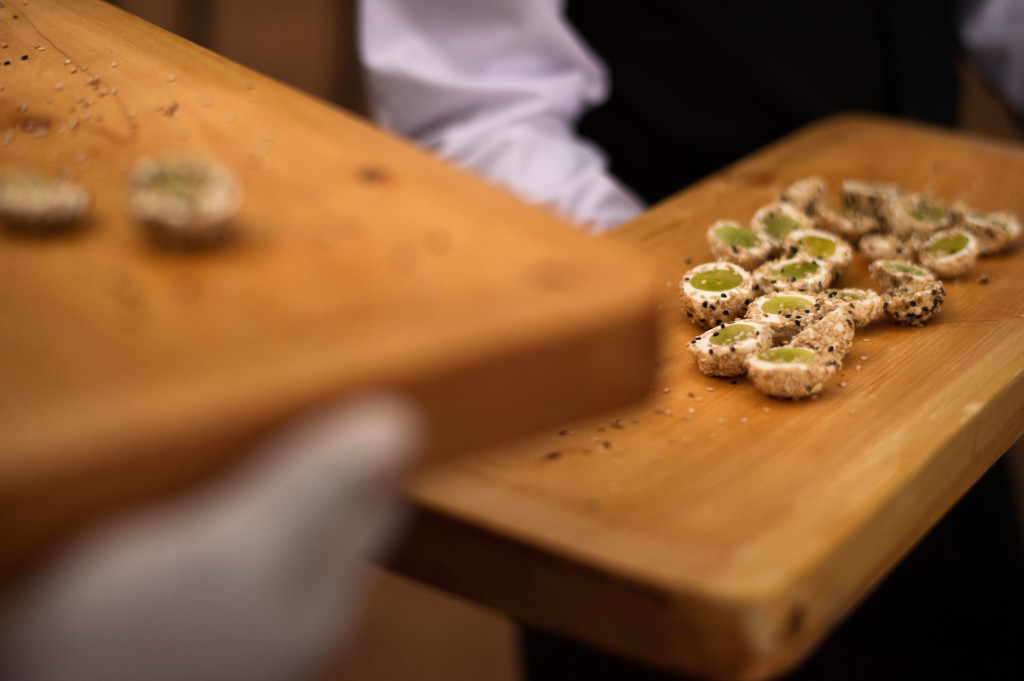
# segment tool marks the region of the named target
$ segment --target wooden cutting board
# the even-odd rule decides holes
[[[506,610],[519,619],[669,670],[718,679],[764,679],[800,661],[1024,430],[1024,249],[981,261],[970,273],[946,284],[948,296],[941,312],[924,328],[904,328],[883,321],[858,333],[845,366],[817,399],[795,402],[767,398],[744,380],[706,378],[698,372],[685,347],[698,331],[678,310],[677,283],[686,269],[711,258],[703,233],[717,219],[747,220],[790,182],[816,173],[830,183],[832,202],[844,177],[886,181],[948,201],[960,199],[985,211],[1008,210],[1024,216],[1024,147],[875,118],[848,115],[812,126],[680,193],[607,237],[658,256],[664,294],[659,377],[649,399],[635,406],[564,424],[537,436],[469,458],[436,464],[417,477],[408,492],[419,508],[418,522],[396,566],[414,576]],[[875,287],[861,255],[840,284]]]
[[[390,388],[411,394],[428,416],[433,455],[457,452],[642,396],[653,378],[655,296],[646,262],[623,246],[592,240],[541,209],[533,208],[344,113],[229,62],[97,0],[34,0],[0,5],[0,166],[33,168],[67,176],[93,191],[94,205],[84,226],[73,233],[45,238],[0,231],[0,577],[64,533],[103,511],[174,490],[213,471],[271,425],[323,400],[365,389]],[[126,209],[126,186],[134,163],[144,155],[198,153],[234,168],[247,194],[234,241],[204,252],[167,251],[154,245]]]

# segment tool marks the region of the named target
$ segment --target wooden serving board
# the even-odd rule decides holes
[[[622,246],[591,239],[545,211],[531,207],[342,112],[260,76],[97,0],[34,0],[0,5],[0,100],[0,166],[33,168],[67,176],[93,191],[94,205],[84,226],[72,233],[42,238],[0,230],[0,578],[66,531],[106,510],[177,489],[221,466],[261,432],[300,410],[363,389],[396,389],[418,399],[431,427],[431,454],[459,452],[644,395],[653,376],[656,299],[646,261]],[[126,188],[134,162],[148,154],[204,154],[235,169],[247,194],[234,241],[202,252],[169,251],[155,246],[127,211]]]
[[[878,118],[851,116],[832,119],[803,130],[666,201],[607,238],[638,247],[660,258],[664,293],[659,380],[646,402],[558,426],[543,434],[472,457],[433,465],[416,477],[408,493],[420,509],[418,522],[396,567],[414,576],[501,608],[528,622],[666,669],[719,679],[764,679],[800,661],[1024,430],[1024,249],[981,261],[970,273],[946,284],[948,295],[942,311],[924,328],[899,327],[884,321],[859,332],[844,367],[816,400],[783,401],[761,395],[744,379],[713,379],[699,374],[685,347],[699,331],[680,312],[676,284],[689,267],[710,259],[704,231],[717,219],[747,220],[791,181],[818,174],[829,183],[833,203],[844,177],[886,181],[948,201],[960,199],[985,211],[1008,210],[1024,216],[1024,148]],[[875,287],[860,254],[841,285]]]

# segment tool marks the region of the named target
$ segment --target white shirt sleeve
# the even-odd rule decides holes
[[[971,61],[983,79],[1001,95],[1015,114],[1024,132],[1024,0],[961,0],[961,39]]]
[[[375,118],[383,127],[418,142],[447,159],[476,172],[531,202],[544,205],[597,232],[634,217],[643,209],[641,202],[608,173],[606,160],[598,148],[577,136],[573,126],[580,115],[608,95],[606,69],[567,24],[561,0],[362,0],[360,7],[360,50]]]

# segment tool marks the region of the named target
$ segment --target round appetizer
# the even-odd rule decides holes
[[[68,180],[54,177],[38,171],[18,168],[10,168],[0,171],[0,217],[6,226],[12,230],[29,234],[50,234],[71,228],[83,218],[93,202],[90,192],[82,186]]]
[[[698,327],[706,329],[741,318],[745,314],[747,306],[755,294],[755,284],[749,273],[741,267],[732,263],[720,261],[698,266],[686,273],[680,283],[680,296],[684,312]]]
[[[919,262],[940,278],[952,278],[962,275],[971,269],[977,261],[979,253],[978,244],[974,236],[966,229],[954,228],[937,232],[925,241],[919,253]]]
[[[843,208],[851,214],[863,214],[881,218],[884,207],[899,197],[902,193],[898,186],[890,183],[853,179],[847,179],[840,184],[840,198]]]
[[[839,308],[847,311],[854,323],[856,329],[861,329],[884,317],[882,297],[876,292],[869,289],[845,288],[843,289],[828,289],[819,294],[818,301],[822,313],[828,313]]]
[[[912,259],[916,257],[916,250],[912,241],[904,239],[889,233],[873,233],[862,236],[858,243],[858,248],[865,256],[869,260],[902,259]]]
[[[957,207],[957,226],[969,231],[978,242],[979,256],[990,256],[1004,252],[1021,238],[1021,226],[1017,217],[1008,213],[998,213],[986,214],[972,210],[961,205]]]
[[[804,230],[813,228],[813,221],[802,212],[791,204],[783,202],[776,202],[761,207],[754,215],[751,224],[754,231],[765,238],[778,249],[786,235],[795,230]]]
[[[837,364],[811,349],[782,346],[763,351],[747,358],[747,377],[757,389],[771,396],[791,399],[807,397],[821,392],[827,380],[836,370]]]
[[[690,341],[688,348],[700,371],[707,376],[726,377],[742,375],[745,371],[746,358],[770,347],[772,340],[771,330],[766,325],[748,320],[740,321],[721,325],[707,331]]]
[[[780,200],[793,205],[800,211],[809,216],[816,215],[823,200],[826,188],[824,180],[816,176],[806,178],[796,181],[787,186],[780,195]]]
[[[824,261],[803,255],[799,255],[794,257],[766,262],[753,273],[754,280],[765,290],[791,290],[819,292],[831,284],[833,277],[833,271]]]
[[[817,304],[815,296],[800,292],[793,291],[776,293],[759,297],[748,306],[747,319],[768,325],[772,332],[773,343],[778,344],[786,343],[804,327],[816,319],[820,309]]]
[[[834,234],[823,230],[811,229],[791,232],[783,241],[784,251],[791,256],[806,256],[824,262],[831,270],[833,277],[841,276],[848,268],[853,258],[853,248],[849,243]]]
[[[838,210],[820,203],[816,210],[815,223],[818,229],[836,234],[852,243],[856,243],[860,238],[867,234],[878,231],[880,227],[880,221],[872,214],[851,212],[844,210]]]
[[[829,312],[803,329],[792,339],[788,345],[795,348],[806,348],[814,351],[819,355],[840,364],[849,352],[853,342],[855,331],[855,325],[851,314],[846,309],[840,308]]]
[[[899,260],[895,259],[887,260],[873,260],[869,265],[869,271],[871,275],[884,291],[904,287],[910,287],[927,286],[936,280],[934,274],[926,268],[906,260]]]
[[[906,326],[924,326],[941,309],[945,296],[945,290],[940,280],[934,280],[931,285],[914,285],[899,287],[882,293],[884,313],[895,323]]]
[[[883,209],[883,220],[891,232],[899,236],[926,236],[950,226],[954,219],[954,214],[951,209],[919,194],[909,194],[887,203]]]
[[[712,256],[718,260],[731,262],[749,270],[758,266],[766,260],[772,251],[772,244],[751,230],[734,221],[723,221],[715,222],[708,230],[707,237]]]
[[[149,227],[155,240],[164,245],[184,247],[204,246],[222,242],[230,235],[230,223],[242,205],[243,195],[241,185],[232,171],[218,163],[194,157],[168,159],[151,158],[140,161],[135,169],[130,190],[130,206],[136,218]]]

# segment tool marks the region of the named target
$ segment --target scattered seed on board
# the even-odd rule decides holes
[[[859,372],[860,371],[862,370],[862,366],[860,365],[856,365],[855,370]]]
[[[860,355],[860,360],[865,361],[869,358],[868,357],[863,355],[861,357]]]

